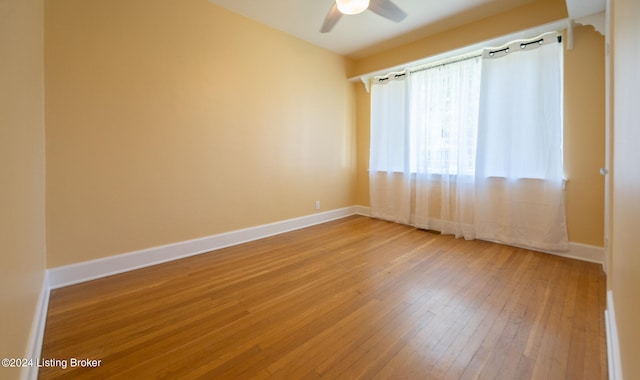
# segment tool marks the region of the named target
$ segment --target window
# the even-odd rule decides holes
[[[480,58],[472,58],[443,65],[412,73],[410,89],[411,109],[410,136],[412,153],[410,154],[413,171],[437,174],[472,174],[475,169],[475,154],[480,86]]]
[[[383,80],[384,85],[377,85],[372,88],[372,152],[378,153],[371,156],[371,170],[394,171],[428,172],[434,174],[470,174],[474,172],[480,84],[481,62],[478,56],[399,75],[393,75],[391,80]]]
[[[395,73],[377,80],[371,92],[370,196],[372,216],[466,237],[483,239],[553,251],[568,250],[563,191],[562,144],[562,50],[559,34],[552,32],[534,39],[515,41],[498,49],[485,49],[480,57],[454,60],[441,65]]]
[[[481,163],[480,174],[491,177],[545,179],[551,167],[562,172],[562,55],[558,53],[558,43],[542,48],[542,42],[555,42],[558,34],[552,33],[528,42],[517,41],[502,49],[486,49],[483,57],[462,58],[432,67],[410,70],[378,79],[372,88],[371,103],[371,146],[370,169],[380,171],[459,175],[470,175],[476,173],[477,165]],[[478,157],[478,143],[482,154]]]

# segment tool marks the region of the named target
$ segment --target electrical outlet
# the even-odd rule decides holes
[[[320,202],[319,200],[316,200],[315,204],[315,208],[316,210],[320,210],[321,207]]]

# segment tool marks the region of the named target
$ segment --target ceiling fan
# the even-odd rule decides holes
[[[400,22],[408,15],[390,0],[335,0],[326,17],[320,29],[320,33],[326,33],[332,30],[343,14],[348,15],[353,15],[361,13],[368,9],[381,16],[395,22]]]

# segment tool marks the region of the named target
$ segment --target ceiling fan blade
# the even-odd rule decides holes
[[[407,14],[390,0],[370,0],[370,4],[368,9],[377,14],[392,21],[396,22],[400,22],[406,18]]]
[[[340,19],[343,14],[338,10],[336,2],[334,2],[327,15],[321,27],[320,32],[322,33],[326,33],[332,30],[333,28]]]

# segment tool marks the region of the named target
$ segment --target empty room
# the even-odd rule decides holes
[[[640,379],[640,250],[640,170],[639,78],[637,71],[640,5],[636,0],[465,0],[446,2],[409,0],[0,0],[0,307],[0,379],[261,379]]]

